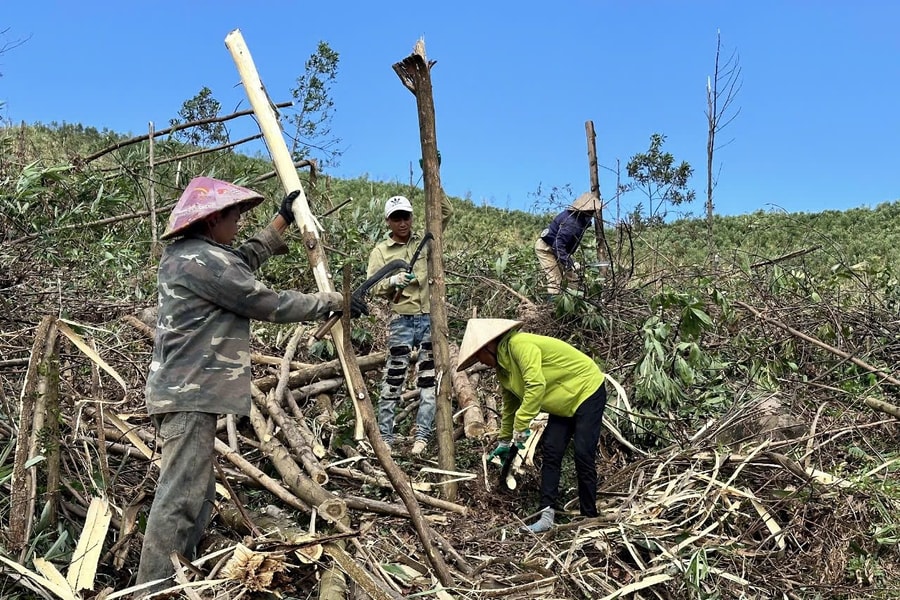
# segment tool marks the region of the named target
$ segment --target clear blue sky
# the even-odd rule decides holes
[[[22,45],[0,56],[0,114],[5,122],[71,122],[140,135],[151,121],[163,128],[186,100],[208,85],[226,112],[249,107],[224,39],[231,30],[240,28],[272,100],[283,101],[320,39],[341,53],[333,131],[343,139],[344,156],[331,175],[408,182],[409,164],[420,156],[415,97],[402,86],[391,65],[409,54],[416,40],[424,35],[428,57],[438,61],[432,72],[443,183],[446,192],[503,208],[534,209],[536,188],[571,184],[576,193],[589,188],[584,121],[594,120],[600,166],[612,168],[647,148],[654,131],[668,136],[664,149],[695,166],[691,187],[699,198],[688,210],[702,216],[706,177],[706,80],[712,74],[717,30],[721,32],[726,58],[733,49],[739,54],[743,83],[735,104],[742,112],[720,135],[715,164],[717,210],[725,215],[776,209],[811,212],[867,206],[900,199],[898,88],[900,84],[900,2],[885,1],[572,1],[328,2],[155,0],[151,2],[5,0],[0,18],[1,44],[27,38]],[[616,178],[601,167],[601,191],[611,198]],[[625,208],[641,199],[633,195],[622,200]]]

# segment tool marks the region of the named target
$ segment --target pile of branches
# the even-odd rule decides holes
[[[895,592],[896,554],[889,529],[873,537],[871,529],[895,503],[872,480],[890,481],[887,460],[860,478],[844,478],[821,467],[840,468],[836,440],[891,440],[894,419],[873,417],[859,423],[857,413],[799,415],[788,424],[776,417],[783,402],[775,396],[762,396],[736,404],[732,411],[690,435],[687,442],[642,456],[628,451],[609,435],[602,440],[600,517],[584,520],[563,509],[556,529],[541,536],[521,532],[538,478],[537,469],[526,471],[520,495],[498,493],[497,474],[479,460],[489,442],[481,436],[459,439],[460,464],[469,464],[460,483],[462,502],[439,499],[431,462],[408,459],[400,442],[394,460],[413,483],[434,544],[449,562],[454,584],[447,587],[440,582],[386,475],[386,469],[366,447],[338,437],[342,402],[337,363],[287,365],[288,377],[264,369],[282,365],[282,357],[255,355],[254,415],[245,423],[221,424],[218,518],[200,557],[182,568],[173,590],[188,597],[233,597],[267,591],[300,598],[318,591],[319,596],[394,598],[425,591],[441,597],[557,597],[608,598],[628,596],[651,598],[719,597],[851,597],[862,588],[872,594]],[[11,577],[4,594],[27,588],[44,597],[123,597],[136,567],[140,544],[138,518],[150,499],[155,475],[152,428],[134,398],[111,407],[98,400],[111,391],[95,388],[91,394],[78,391],[73,404],[61,404],[56,467],[46,467],[47,504],[56,516],[41,515],[40,502],[24,513],[39,536],[61,531],[82,531],[78,540],[96,540],[93,569],[85,567],[91,556],[74,551],[67,573],[73,595],[48,575],[54,568],[24,547],[18,569],[3,561]],[[72,331],[57,344],[73,374],[62,386],[80,389],[76,364],[99,365],[98,356],[79,362]],[[131,351],[147,343],[149,331],[137,319],[128,319],[115,336],[122,342],[134,331]],[[47,318],[33,342],[33,358],[43,365],[53,326],[66,325]],[[374,383],[385,356],[377,352],[358,361]],[[37,372],[29,395],[45,399],[49,371]],[[280,380],[291,391],[284,402],[272,402]],[[487,409],[486,431],[497,427]],[[489,384],[478,395],[490,403]],[[857,560],[861,556],[882,556],[878,562]],[[13,429],[6,425],[3,436],[10,441]],[[128,364],[112,361],[127,374]],[[612,394],[611,406],[623,400]]]
[[[500,493],[496,470],[481,460],[497,433],[496,385],[490,372],[474,369],[453,381],[457,402],[470,407],[457,417],[457,473],[440,473],[429,456],[416,461],[407,455],[409,439],[399,441],[389,461],[350,434],[354,417],[337,361],[316,364],[294,361],[299,327],[283,356],[254,354],[253,414],[250,419],[220,421],[218,515],[197,559],[181,561],[174,593],[189,597],[249,597],[274,592],[286,597],[395,598],[420,593],[446,598],[524,598],[847,597],[896,595],[898,567],[895,480],[896,408],[876,393],[853,397],[840,389],[847,368],[890,385],[892,376],[884,368],[896,346],[896,320],[871,305],[850,309],[833,302],[817,306],[767,295],[764,285],[747,285],[761,292],[730,305],[737,317],[709,302],[705,307],[721,326],[708,330],[703,345],[748,363],[747,347],[734,344],[735,331],[768,343],[761,351],[778,353],[793,345],[797,372],[780,380],[777,394],[748,380],[729,380],[733,400],[725,414],[699,421],[657,414],[672,434],[665,443],[644,444],[627,397],[636,388],[630,368],[641,358],[640,324],[651,316],[644,287],[632,283],[578,300],[601,307],[608,326],[603,331],[580,327],[578,314],[562,311],[559,303],[535,304],[518,295],[519,313],[529,330],[565,338],[603,358],[622,389],[610,389],[610,414],[623,440],[605,433],[600,446],[600,517],[582,520],[571,510],[560,510],[557,528],[538,537],[520,530],[536,509],[540,462],[525,470],[517,494]],[[149,506],[157,474],[154,432],[144,410],[142,392],[152,339],[151,328],[127,307],[92,308],[75,298],[67,309],[82,325],[49,316],[30,326],[41,306],[26,295],[18,308],[9,302],[2,334],[0,439],[6,448],[2,484],[10,499],[4,507],[3,596],[80,598],[129,596],[139,557],[141,521]],[[377,388],[385,353],[377,352],[357,358],[368,387]],[[393,483],[398,473],[410,483],[416,501],[412,513]],[[411,389],[397,419],[402,423],[415,411],[416,395]],[[456,478],[459,498],[443,498],[441,481]],[[689,289],[688,282],[651,280],[643,285]],[[815,336],[827,326],[843,333],[836,343]],[[570,472],[564,474],[564,499],[574,497]],[[52,286],[33,288],[52,297]]]

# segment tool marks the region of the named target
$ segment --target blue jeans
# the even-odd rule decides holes
[[[154,500],[147,520],[136,584],[173,576],[174,567],[169,557],[172,551],[177,551],[190,559],[194,558],[195,550],[209,523],[215,498],[214,447],[217,415],[199,412],[172,412],[153,416],[161,442],[161,467]],[[149,591],[156,591],[175,584],[171,581],[153,586]]]
[[[396,315],[388,324],[388,357],[383,377],[380,398],[378,404],[378,419],[379,429],[385,442],[391,444],[394,439],[394,421],[396,405],[402,393],[409,373],[410,359],[413,349],[418,348],[417,371],[417,386],[420,392],[420,397],[416,421],[416,439],[428,441],[433,429],[436,403],[435,378],[435,369],[431,338],[430,315],[426,314]]]

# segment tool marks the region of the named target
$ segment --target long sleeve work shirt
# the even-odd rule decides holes
[[[155,344],[145,390],[146,402],[149,414],[185,411],[248,415],[250,410],[251,365],[250,360],[250,319],[282,323],[316,319],[341,308],[341,294],[333,292],[306,294],[296,291],[274,291],[255,278],[254,272],[273,255],[287,253],[287,248],[277,231],[270,225],[238,248],[218,244],[204,237],[186,236],[167,246],[161,258],[158,271],[158,317]]]
[[[580,244],[586,230],[592,221],[591,213],[566,209],[559,213],[552,221],[548,228],[541,232],[541,237],[550,247],[563,269],[571,269],[574,265],[574,261],[571,256],[577,249]]]
[[[501,425],[499,440],[510,439],[514,431],[522,431],[528,428],[531,422],[540,411],[563,417],[571,417],[582,403],[603,384],[605,376],[593,359],[566,343],[555,338],[515,331],[504,336],[499,343],[497,353],[497,372],[503,398]]]

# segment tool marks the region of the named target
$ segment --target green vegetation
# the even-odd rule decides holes
[[[890,468],[869,474],[897,454],[893,431],[862,399],[896,404],[897,388],[888,378],[894,371],[898,349],[900,201],[867,208],[807,214],[763,212],[713,219],[713,240],[707,240],[706,220],[606,223],[613,259],[610,270],[600,269],[596,241],[590,231],[580,249],[581,277],[570,293],[545,302],[532,247],[536,235],[552,215],[475,206],[469,199],[452,198],[457,211],[444,237],[451,341],[459,342],[466,319],[473,314],[524,319],[529,330],[565,339],[589,353],[627,390],[630,406],[611,400],[608,415],[633,445],[650,452],[698,445],[711,450],[726,442],[711,422],[723,423],[743,408],[776,396],[802,424],[816,421],[819,431],[840,430],[840,446],[831,442],[815,456],[816,468],[858,483],[867,493],[854,497],[866,534],[854,533],[841,574],[854,586],[879,586],[895,574],[900,489]],[[44,314],[56,314],[89,327],[133,388],[127,403],[139,408],[147,348],[117,325],[118,319],[155,305],[156,286],[153,232],[162,232],[170,209],[188,179],[205,174],[253,187],[271,199],[248,215],[245,231],[250,232],[272,217],[282,192],[267,160],[229,151],[199,153],[200,145],[221,143],[217,133],[156,140],[152,180],[146,140],[103,153],[126,136],[79,125],[37,124],[0,129],[0,318],[4,359],[27,359],[31,341],[27,336]],[[354,284],[363,279],[369,250],[385,233],[381,209],[386,198],[400,192],[412,198],[419,228],[424,226],[423,189],[398,182],[376,182],[364,177],[342,180],[301,170],[312,211],[319,216],[330,268],[339,288],[345,266]],[[262,277],[276,288],[315,289],[298,234],[290,232],[291,253],[267,263]],[[712,574],[722,567],[719,550],[688,548],[682,556],[687,597],[709,597]],[[685,191],[681,177],[664,169],[634,183],[652,185],[650,217]],[[33,554],[66,556],[78,534],[58,524],[34,532]],[[356,323],[352,335],[359,353],[380,349],[384,324],[374,316]],[[286,341],[283,327],[254,323],[254,342],[262,351],[281,355]],[[781,504],[812,496],[809,489],[782,485],[766,499],[761,485],[759,498]],[[18,397],[21,379],[0,372],[0,389],[7,400]],[[343,404],[334,439],[347,439],[352,415]],[[328,341],[313,347],[303,359],[328,358],[334,354]],[[11,432],[13,405],[6,401],[0,421]],[[68,389],[68,403],[95,393],[88,389]],[[6,477],[11,443],[5,443],[0,471]],[[71,355],[65,368],[88,372]],[[460,465],[478,465],[478,457],[462,456]],[[151,196],[156,201],[156,222],[151,221]],[[842,512],[818,507],[835,519]],[[184,120],[207,113],[182,112]],[[110,402],[122,401],[107,388]],[[564,200],[566,189],[553,189]]]

